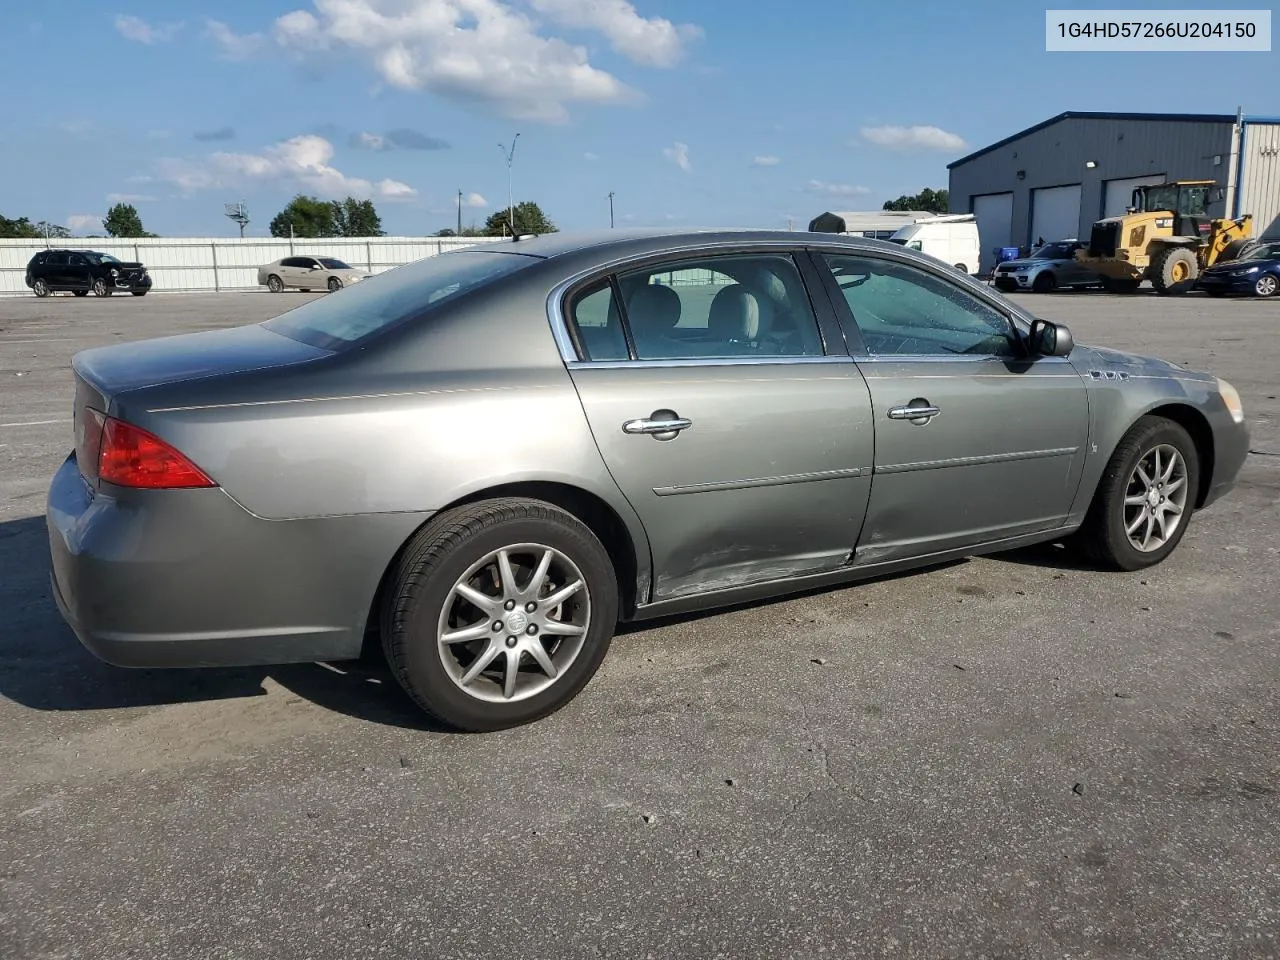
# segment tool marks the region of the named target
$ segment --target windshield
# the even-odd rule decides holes
[[[1272,244],[1263,244],[1255,247],[1245,252],[1238,260],[1257,260],[1280,259],[1280,243],[1274,243]]]
[[[109,254],[97,252],[88,252],[86,255],[91,262],[96,263],[120,263],[121,261]]]
[[[334,270],[348,270],[353,269],[347,264],[340,260],[332,258],[319,258],[320,264],[327,269]]]
[[[1145,192],[1145,211],[1176,211],[1178,203],[1178,187],[1175,185],[1156,188],[1148,187]]]
[[[367,337],[428,314],[431,307],[454,299],[467,292],[539,261],[524,255],[462,250],[435,255],[382,273],[331,296],[312,301],[264,323],[267,329],[322,349],[339,350]]]
[[[1071,244],[1061,242],[1047,243],[1032,253],[1032,258],[1057,260],[1073,258],[1073,248]]]

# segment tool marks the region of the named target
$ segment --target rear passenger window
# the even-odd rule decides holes
[[[822,356],[823,350],[817,320],[798,269],[791,255],[753,254],[685,260],[618,276],[618,285],[626,299],[625,316],[640,360],[785,357],[794,358]]]
[[[630,359],[619,312],[614,298],[611,284],[606,280],[587,289],[575,299],[570,311],[570,320],[576,332],[578,341],[585,355],[584,359],[597,361]]]

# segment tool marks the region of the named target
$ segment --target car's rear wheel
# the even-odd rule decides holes
[[[1033,285],[1033,291],[1037,293],[1049,293],[1054,291],[1057,287],[1057,281],[1055,276],[1049,271],[1044,271],[1037,275]]]
[[[42,298],[50,296],[51,290],[47,282],[42,278],[38,278],[33,281],[32,286],[33,293],[38,297]]]
[[[267,286],[270,292],[275,293],[280,293],[283,289],[283,283],[280,277],[273,274],[268,277]]]
[[[1185,533],[1193,511],[1199,488],[1199,458],[1192,438],[1181,425],[1156,415],[1141,418],[1121,440],[1107,465],[1083,525],[1075,540],[1094,561],[1119,570],[1134,571],[1158,564],[1173,552]]]
[[[1257,296],[1267,298],[1275,296],[1280,288],[1280,282],[1275,275],[1266,274],[1260,277],[1255,283],[1254,291]]]
[[[618,587],[610,555],[589,528],[570,514],[547,503],[525,499],[497,499],[456,508],[430,521],[407,545],[391,572],[381,614],[381,635],[387,659],[399,682],[421,708],[450,726],[468,731],[491,731],[534,721],[563,707],[590,681],[606,654],[618,619]]]
[[[92,280],[91,291],[97,297],[104,297],[109,295],[111,291],[109,286],[106,282],[104,278],[99,277]]]
[[[327,287],[330,292],[336,292],[342,288],[342,283],[340,279],[336,277],[332,277],[328,280]]]

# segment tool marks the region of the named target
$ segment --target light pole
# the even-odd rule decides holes
[[[462,205],[463,193],[461,189],[459,189],[457,197],[457,227],[456,236],[462,236]]]
[[[512,167],[516,144],[520,134],[518,131],[512,141],[509,151],[503,143],[498,144],[506,159],[508,169],[509,191],[509,223],[512,233],[513,239],[516,235],[516,228],[514,220],[514,207],[512,181]]]
[[[610,214],[610,228],[614,229],[614,199],[615,193],[612,191],[608,194]]]

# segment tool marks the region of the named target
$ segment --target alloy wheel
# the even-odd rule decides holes
[[[1255,291],[1258,296],[1265,297],[1270,297],[1275,295],[1280,287],[1280,281],[1275,276],[1269,275],[1265,275],[1257,280],[1255,287]]]
[[[1170,444],[1159,444],[1144,454],[1138,461],[1129,477],[1124,500],[1124,518],[1125,532],[1132,546],[1140,552],[1148,553],[1159,549],[1170,540],[1184,520],[1187,501],[1187,466],[1179,450]]]
[[[457,688],[481,701],[508,703],[537,696],[563,676],[582,651],[590,625],[591,605],[586,579],[576,564],[562,552],[542,544],[521,543],[494,550],[475,563],[455,582],[444,603],[437,627],[437,647],[446,672]]]

